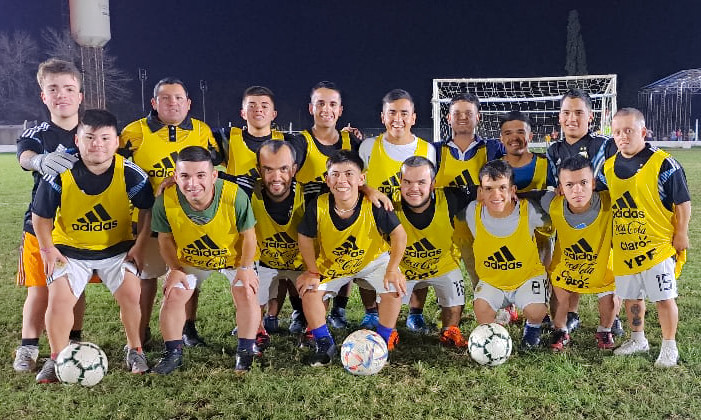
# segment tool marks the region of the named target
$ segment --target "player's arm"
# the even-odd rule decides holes
[[[691,213],[691,201],[687,201],[683,203],[675,205],[674,210],[675,221],[674,226],[673,245],[679,255],[680,254],[689,247],[689,242],[688,229]]]
[[[164,261],[169,268],[163,286],[163,293],[165,298],[167,298],[174,287],[181,283],[185,289],[190,289],[184,270],[177,257],[177,246],[173,234],[159,231],[158,236],[159,251]]]
[[[239,234],[242,236],[242,250],[240,264],[236,271],[235,284],[240,280],[246,291],[246,295],[249,297],[257,293],[259,281],[254,268],[254,262],[257,244],[257,240],[254,227],[251,227]]]
[[[155,202],[152,187],[145,172],[131,161],[125,161],[125,179],[127,187],[127,193],[130,200],[134,207],[139,210],[137,224],[137,233],[134,244],[127,253],[126,260],[133,261],[139,273],[143,267],[143,258],[148,241],[151,235],[151,210]]]
[[[20,166],[25,170],[36,171],[44,175],[56,176],[67,170],[72,168],[75,162],[79,160],[78,156],[65,152],[63,149],[48,153],[39,153],[33,150],[26,150],[21,152],[18,157]]]
[[[384,284],[385,290],[388,290],[390,284],[394,285],[398,296],[402,296],[406,294],[406,280],[404,275],[399,268],[400,263],[405,251],[407,240],[407,236],[405,231],[401,225],[398,225],[390,234],[390,257],[384,278]]]
[[[316,262],[316,253],[314,245],[314,240],[317,235],[317,198],[313,198],[306,206],[304,215],[302,220],[298,226],[298,244],[306,269],[306,271],[299,276],[296,282],[296,287],[301,298],[308,290],[317,290],[320,283],[320,272]]]
[[[56,265],[61,263],[66,264],[67,260],[55,246],[52,237],[52,233],[55,215],[60,203],[61,195],[60,178],[51,182],[42,180],[36,192],[32,206],[32,222],[39,245],[44,268],[44,272],[47,278],[52,274]]]
[[[386,195],[382,193],[378,190],[367,185],[363,185],[359,187],[359,191],[363,194],[372,202],[375,207],[384,207],[385,210],[389,211],[393,211],[394,207],[391,199]]]

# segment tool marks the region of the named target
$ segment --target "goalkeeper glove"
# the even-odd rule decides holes
[[[31,169],[38,171],[43,175],[56,176],[73,167],[74,163],[78,161],[78,157],[63,151],[57,151],[59,150],[50,153],[40,154],[33,157],[30,161]]]

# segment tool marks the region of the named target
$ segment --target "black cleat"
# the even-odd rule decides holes
[[[327,317],[328,324],[329,323],[333,329],[344,329],[348,327],[348,322],[346,318],[346,312],[345,308],[340,308],[333,307]]]
[[[206,346],[206,344],[195,329],[188,331],[183,331],[182,340],[183,338],[183,344],[187,347],[197,347]]]
[[[164,375],[172,373],[175,370],[182,366],[183,362],[183,355],[182,350],[165,351],[163,356],[158,362],[151,370],[151,372],[158,374]]]
[[[315,343],[315,353],[311,356],[310,361],[310,365],[313,367],[318,367],[327,366],[331,364],[334,357],[336,353],[336,347],[331,337],[329,336],[319,338]]]
[[[580,319],[578,313],[574,312],[568,312],[567,317],[566,327],[567,327],[569,333],[571,333],[580,327]]]
[[[294,310],[291,315],[289,328],[289,332],[293,334],[299,334],[305,332],[307,325],[307,321],[302,311]]]
[[[251,370],[251,366],[252,366],[255,355],[255,353],[247,350],[237,350],[236,360],[235,373],[240,374],[246,373]]]

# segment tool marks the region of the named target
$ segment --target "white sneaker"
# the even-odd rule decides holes
[[[14,370],[18,372],[30,372],[36,369],[36,362],[39,354],[39,350],[38,346],[28,345],[24,346],[19,346],[15,351],[15,357],[13,365]]]
[[[639,341],[632,339],[630,339],[625,342],[619,347],[614,350],[614,355],[631,355],[636,353],[647,352],[649,351],[649,344],[646,338],[644,341]]]
[[[654,365],[655,367],[660,368],[669,368],[677,366],[678,358],[678,349],[671,347],[664,347],[660,349],[660,353]]]

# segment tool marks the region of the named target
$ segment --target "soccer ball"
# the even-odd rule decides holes
[[[87,342],[70,344],[59,353],[56,360],[56,372],[59,379],[62,383],[76,383],[88,387],[93,386],[100,382],[106,373],[108,368],[108,363],[106,355],[97,345]]]
[[[341,348],[341,360],[343,365],[347,371],[355,375],[372,375],[378,373],[386,363],[388,356],[388,351],[387,346],[383,338],[374,331],[364,329],[353,332],[344,341]]]
[[[512,349],[512,341],[508,332],[503,326],[496,323],[480,325],[473,330],[468,339],[468,348],[471,358],[481,365],[496,366],[505,362],[510,356]]]

